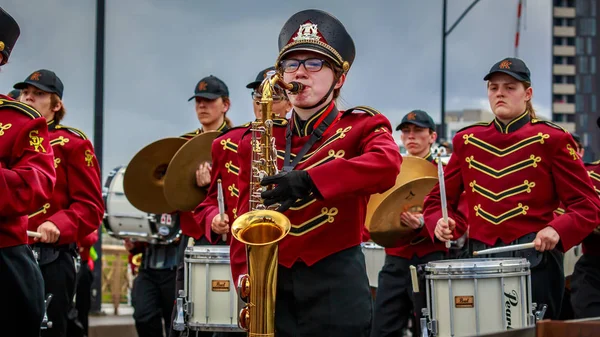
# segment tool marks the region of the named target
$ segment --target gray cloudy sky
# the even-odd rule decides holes
[[[230,0],[215,1],[197,0],[107,0],[105,99],[104,177],[115,166],[127,163],[137,151],[154,140],[179,135],[198,127],[192,102],[187,102],[196,84],[203,77],[212,74],[227,82],[233,103],[229,115],[236,125],[249,121],[252,115],[250,95],[245,85],[254,79],[258,71],[274,63],[277,53],[277,39],[282,25],[294,12],[309,8],[323,9],[338,17],[356,41],[357,56],[342,92],[343,106],[370,105],[382,111],[394,125],[411,109],[425,109],[439,122],[440,100],[441,24],[442,0],[346,0],[262,1]],[[21,27],[21,35],[9,64],[3,67],[0,77],[0,91],[7,93],[15,82],[21,81],[33,71],[42,68],[54,70],[65,84],[64,100],[68,111],[64,124],[80,128],[92,138],[95,37],[95,0],[2,0],[2,7],[15,17]],[[493,63],[507,56],[514,56],[517,0],[481,0],[447,39],[447,110],[470,108],[489,108],[482,78]],[[519,56],[526,61],[532,72],[534,103],[542,116],[550,118],[551,90],[551,0],[528,0],[522,29]],[[449,0],[448,27],[473,0]]]

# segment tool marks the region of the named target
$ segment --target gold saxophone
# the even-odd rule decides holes
[[[291,226],[289,219],[284,215],[265,206],[260,195],[262,191],[273,188],[270,186],[264,187],[259,184],[264,177],[277,174],[277,153],[272,132],[273,124],[273,117],[272,106],[274,89],[277,84],[293,93],[300,91],[303,87],[297,83],[287,84],[280,79],[279,75],[271,71],[262,83],[261,118],[251,124],[252,135],[251,145],[252,153],[249,207],[250,211],[237,218],[232,225],[232,235],[239,241],[245,244],[246,249],[248,273],[240,278],[238,286],[241,298],[247,303],[240,313],[238,324],[242,328],[249,332],[249,336],[275,336],[275,312],[278,258],[278,242],[288,234]]]

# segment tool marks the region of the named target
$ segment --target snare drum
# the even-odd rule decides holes
[[[239,300],[231,274],[229,246],[192,246],[186,248],[184,261],[185,265],[185,280],[184,284],[185,304],[185,322],[188,329],[204,331],[245,331],[238,327]]]
[[[125,170],[125,166],[120,166],[110,172],[103,189],[103,196],[106,212],[104,218],[104,225],[109,235],[121,239],[132,239],[157,244],[170,244],[179,237],[181,233],[178,214],[163,214],[159,215],[149,214],[139,210],[132,205],[127,199],[124,192],[123,181]]]
[[[512,258],[502,259],[486,259],[445,260],[430,262],[425,266],[427,304],[421,324],[422,328],[427,321],[427,329],[435,336],[471,336],[502,331],[510,329],[521,328],[535,324],[532,305],[530,271],[529,263],[526,259]]]
[[[382,270],[385,260],[385,251],[383,247],[376,244],[372,242],[366,242],[362,244],[362,250],[365,257],[366,268],[369,281],[370,287],[374,288],[378,288],[378,273]]]

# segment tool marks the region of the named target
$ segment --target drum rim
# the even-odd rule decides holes
[[[428,262],[425,266],[425,271],[434,274],[443,274],[447,275],[471,273],[475,274],[490,273],[494,273],[498,274],[508,272],[516,272],[530,269],[530,264],[528,260],[524,258],[474,258],[472,259],[440,260]]]

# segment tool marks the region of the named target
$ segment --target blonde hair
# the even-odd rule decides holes
[[[62,105],[61,106],[60,110],[56,111],[54,117],[55,122],[58,124],[64,117],[66,113],[66,109],[60,98],[57,94],[53,93],[52,93],[50,99],[51,97],[51,109],[55,109],[53,108],[58,104]]]
[[[533,95],[527,102],[526,100],[526,110],[528,111],[530,119],[535,119],[536,117],[536,113],[534,107],[533,109],[532,100]],[[529,82],[522,81],[521,83],[522,83],[525,89],[526,90],[531,87],[531,83]]]

